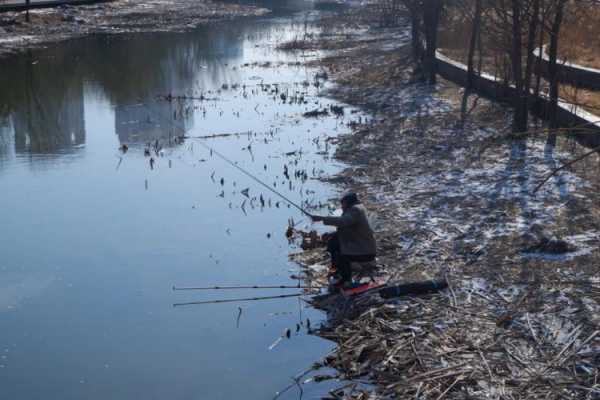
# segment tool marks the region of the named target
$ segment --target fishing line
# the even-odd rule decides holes
[[[251,173],[247,171],[241,167],[236,163],[232,161],[222,154],[214,149],[203,142],[199,141],[198,143],[215,154],[220,158],[247,176],[284,200],[299,210],[307,216],[312,216],[306,210],[297,204],[281,193],[262,181]]]
[[[279,197],[308,216],[312,216],[306,210],[296,203],[281,193],[262,181],[257,177],[240,166],[236,163],[231,160],[224,155],[202,141],[198,141],[199,144],[210,151],[210,152],[215,154],[224,161],[235,168]],[[172,121],[169,121],[170,124],[176,128],[177,128],[183,133],[184,137],[186,133],[185,129],[180,126]],[[148,103],[141,103],[149,112],[151,111],[148,107]],[[166,119],[159,114],[154,113],[154,115],[166,121]]]
[[[289,285],[279,285],[267,286],[253,285],[251,286],[221,286],[199,287],[179,287],[173,286],[172,290],[176,291],[195,290],[225,290],[248,289],[318,289],[325,288],[322,286],[311,286]]]
[[[192,305],[217,304],[222,303],[238,302],[249,301],[255,301],[264,300],[285,298],[294,297],[299,297],[304,295],[304,293],[296,293],[294,294],[271,296],[258,297],[246,298],[228,299],[214,300],[200,301],[181,303],[177,303],[173,304],[173,307]]]

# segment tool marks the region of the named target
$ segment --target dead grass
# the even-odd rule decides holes
[[[562,30],[559,51],[559,57],[574,63],[594,68],[600,68],[600,9],[594,9],[588,6],[580,6],[567,16]],[[444,33],[440,37],[440,49],[446,56],[463,63],[467,62],[468,45],[470,38],[471,24],[458,22],[456,16],[449,15],[442,28]],[[510,66],[502,61],[505,57],[502,50],[502,44],[496,42],[488,35],[484,33],[482,37],[482,68],[484,72],[497,76],[510,76]],[[560,88],[560,96],[567,101],[580,106],[587,111],[593,114],[600,115],[600,91],[578,88],[563,83]],[[548,86],[544,81],[542,86]]]
[[[500,141],[501,133],[510,131],[510,109],[473,95],[463,103],[461,89],[441,79],[435,88],[411,82],[408,47],[391,49],[371,45],[366,52],[362,43],[346,43],[347,49],[324,59],[321,65],[338,85],[329,93],[349,104],[372,107],[378,112],[368,123],[355,123],[353,134],[342,138],[335,155],[350,166],[336,179],[360,193],[368,209],[374,212],[378,243],[378,261],[394,283],[430,279],[443,272],[450,280],[452,290],[428,296],[385,300],[375,295],[347,301],[327,309],[330,324],[318,333],[338,343],[338,348],[323,363],[340,371],[340,378],[357,380],[332,392],[332,398],[350,400],[405,398],[436,400],[475,398],[540,399],[583,398],[596,392],[598,330],[600,303],[597,279],[597,239],[600,235],[600,214],[593,204],[599,186],[587,185],[597,178],[596,169],[577,164],[576,171],[565,171],[536,195],[531,191],[548,171],[582,149],[559,137],[556,153],[547,153],[543,141]],[[526,256],[524,252],[536,245],[545,230],[567,239],[578,247],[579,254]],[[316,249],[300,255],[295,260],[306,266],[306,279],[323,283],[326,261],[323,251]],[[359,388],[358,381],[377,384],[369,390]]]
[[[559,43],[559,57],[580,65],[600,69],[600,8],[587,5],[571,5],[562,27]],[[443,22],[442,28],[444,33],[440,37],[440,46],[448,51],[460,50],[460,54],[466,59],[466,50],[470,40],[471,25],[470,21],[464,22],[461,16],[450,13]],[[503,44],[485,34],[485,27],[482,35],[483,49],[483,56],[493,58],[494,51],[500,49]]]
[[[600,8],[589,6],[582,6],[576,9],[574,13],[568,16],[561,32],[561,37],[559,41],[559,53],[560,57],[574,63],[593,68],[600,69]]]
[[[600,115],[600,91],[594,91],[563,84],[559,89],[559,96],[565,100],[575,105],[579,105],[585,110],[593,114]]]

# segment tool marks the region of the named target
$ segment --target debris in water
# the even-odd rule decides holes
[[[283,335],[279,337],[268,347],[268,350],[272,350],[282,341],[283,337]]]
[[[294,230],[293,226],[290,225],[286,230],[286,232],[285,234],[288,239],[292,238],[293,234],[294,234]]]
[[[323,109],[319,110],[320,109],[314,109],[316,110],[309,111],[304,113],[303,116],[306,118],[316,118],[329,115],[329,111],[328,113],[327,109]]]
[[[238,306],[238,313],[236,321],[236,328],[239,328],[240,319],[242,315],[242,308]]]
[[[336,116],[339,117],[344,116],[344,108],[341,106],[331,105],[330,108],[331,112]]]

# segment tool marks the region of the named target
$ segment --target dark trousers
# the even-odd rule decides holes
[[[335,269],[343,282],[350,282],[352,278],[351,262],[369,262],[375,260],[375,255],[347,255],[341,254],[339,240],[337,234],[332,234],[327,243],[327,250],[331,256],[332,265]]]

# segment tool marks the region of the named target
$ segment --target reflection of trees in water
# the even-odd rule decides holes
[[[75,64],[63,62],[66,55],[59,46],[54,51],[54,59],[49,62],[36,62],[37,58],[31,52],[11,61],[5,61],[1,67],[3,72],[0,82],[3,88],[0,101],[5,106],[5,112],[10,113],[14,134],[14,146],[17,153],[51,154],[60,151],[67,151],[77,145],[84,144],[85,138],[83,111],[83,90],[81,80],[74,74]]]
[[[85,39],[80,61],[88,78],[98,83],[113,104],[130,104],[162,94],[184,92],[198,87],[195,81],[203,75],[207,77],[202,86],[214,88],[219,87],[221,82],[233,79],[238,75],[224,64],[243,55],[244,22],[233,24],[221,24],[199,29],[192,32],[181,34],[142,34],[96,37]]]
[[[48,80],[39,83],[35,83],[24,101],[13,115],[13,120],[15,136],[15,149],[17,153],[49,154],[67,151],[72,151],[74,147],[85,143],[84,111],[83,102],[83,86],[62,86],[60,80]]]
[[[12,128],[9,121],[7,117],[0,114],[0,172],[2,169],[2,163],[11,157],[12,149],[14,147],[13,142]]]
[[[14,145],[17,152],[46,153],[69,152],[85,141],[83,101],[84,81],[92,83],[91,87],[100,89],[116,107],[117,132],[121,140],[127,142],[147,142],[162,134],[165,138],[169,133],[167,129],[156,125],[157,120],[171,119],[174,111],[169,103],[156,101],[156,96],[169,93],[188,94],[220,88],[223,83],[239,82],[239,73],[231,67],[243,57],[245,38],[258,38],[270,35],[274,26],[270,23],[257,23],[252,18],[198,28],[192,32],[176,34],[143,34],[95,36],[61,43],[44,50],[38,50],[0,62],[0,83],[3,89],[0,93],[0,116],[11,115],[15,136]],[[150,103],[142,109],[128,106],[141,103]],[[192,120],[180,121],[189,126]]]
[[[167,138],[182,132],[173,132],[167,121],[171,120],[177,107],[173,104],[163,101],[156,101],[157,96],[169,94],[180,95],[196,95],[220,88],[222,84],[239,82],[239,72],[232,68],[236,60],[242,60],[245,37],[267,33],[272,27],[268,24],[257,24],[251,21],[236,21],[236,23],[226,23],[200,28],[186,34],[143,34],[89,38],[82,59],[86,75],[99,84],[103,91],[115,106],[115,128],[121,142],[130,143],[144,143],[160,138]],[[191,124],[192,114],[184,115],[182,120],[177,123],[188,128]]]
[[[147,143],[152,142],[158,139],[166,140],[169,144],[173,138],[181,135],[181,131],[175,128],[168,123],[173,119],[173,110],[172,103],[164,102],[153,102],[148,104],[138,104],[118,106],[115,109],[115,130],[118,136],[120,143]],[[183,129],[185,127],[180,121],[174,122]]]
[[[100,84],[103,91],[115,106],[115,128],[121,142],[146,142],[163,137],[168,137],[170,128],[167,122],[173,118],[174,106],[166,101],[156,101],[157,96],[169,94],[188,95],[218,88],[222,83],[236,80],[238,73],[225,65],[231,60],[242,56],[242,45],[238,29],[221,28],[217,30],[203,29],[194,33],[174,35],[155,34],[130,35],[123,37],[100,38],[91,46],[86,46],[88,50],[83,58],[87,75]],[[178,123],[188,127],[191,123],[191,114]]]

